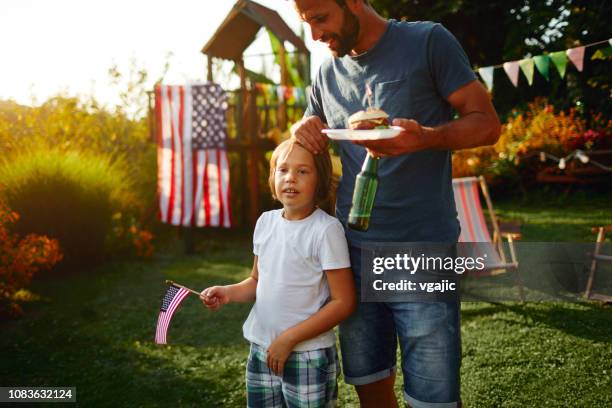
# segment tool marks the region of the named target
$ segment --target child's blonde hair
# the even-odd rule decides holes
[[[315,205],[323,204],[329,198],[332,182],[332,165],[329,153],[326,149],[318,154],[312,155],[314,160],[315,166],[317,173],[317,184],[315,192]],[[268,182],[273,197],[276,201],[278,199],[275,192],[275,173],[278,159],[282,153],[286,152],[285,158],[290,153],[295,144],[303,148],[305,147],[294,139],[288,139],[278,145],[273,152],[270,161],[270,173]]]

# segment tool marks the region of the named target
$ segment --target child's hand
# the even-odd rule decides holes
[[[200,295],[200,299],[207,308],[211,310],[216,310],[230,301],[227,287],[223,286],[213,286],[202,291]]]
[[[276,375],[281,376],[283,375],[284,367],[286,361],[295,346],[295,343],[285,331],[272,342],[267,351],[267,365]]]

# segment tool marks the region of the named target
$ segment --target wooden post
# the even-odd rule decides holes
[[[256,90],[254,86],[249,92],[249,97],[247,107],[247,116],[249,148],[249,160],[248,164],[249,172],[249,190],[250,204],[249,221],[251,226],[254,227],[258,217],[260,208],[259,201],[259,182],[258,157],[261,153],[258,147],[257,141],[258,137],[257,121]]]
[[[213,82],[213,71],[212,73],[213,65],[213,60],[212,62],[213,57],[211,55],[207,55],[207,81],[209,82]]]
[[[248,127],[246,122],[247,108],[247,92],[246,71],[243,60],[239,59],[236,63],[237,64],[240,81],[240,92],[239,90],[241,105],[239,114],[240,120],[240,125],[241,129],[240,136],[241,141],[244,141],[248,131],[247,129]]]
[[[288,82],[288,74],[286,62],[286,50],[284,46],[284,42],[280,41],[279,53],[279,57],[281,78],[281,85],[287,86]],[[287,127],[287,103],[284,97],[282,102],[280,102],[278,111],[279,115],[278,122],[281,132],[285,131]]]
[[[240,77],[241,93],[243,102],[241,115],[242,129],[242,140],[246,146],[243,152],[241,161],[247,166],[248,170],[243,173],[243,182],[246,187],[242,190],[246,194],[248,190],[248,200],[244,200],[246,208],[244,214],[248,223],[252,228],[255,224],[259,213],[259,183],[257,161],[257,152],[256,141],[257,133],[253,118],[256,113],[256,103],[251,96],[255,95],[249,91],[246,78],[246,72],[242,58],[238,65]]]
[[[244,113],[246,104],[246,73],[243,60],[240,59],[235,61],[238,68],[238,72],[240,77],[240,88],[238,92],[236,111],[236,123],[238,144],[242,145],[246,140],[245,136],[246,128],[244,121],[245,117]],[[247,166],[248,155],[245,148],[241,148],[239,151],[241,190],[242,194],[241,199],[241,212],[243,225],[253,225],[250,218],[250,206],[254,203],[249,203],[250,199],[246,197],[249,189]]]

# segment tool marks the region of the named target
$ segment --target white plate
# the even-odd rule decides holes
[[[392,126],[386,129],[359,130],[345,129],[323,129],[322,132],[326,134],[330,139],[339,140],[379,140],[392,138],[400,134],[404,129],[397,126]]]

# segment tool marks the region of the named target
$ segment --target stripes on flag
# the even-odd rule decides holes
[[[173,315],[183,300],[190,292],[186,289],[177,287],[173,285],[170,285],[164,296],[160,310],[156,331],[155,340],[155,344],[166,344],[167,332]]]
[[[206,227],[207,226],[231,227],[231,219],[229,163],[226,150],[222,148],[225,138],[225,122],[222,127],[219,122],[225,120],[224,114],[227,103],[221,98],[216,85],[183,85],[179,86],[163,85],[156,85],[156,112],[158,128],[158,187],[160,218],[162,222],[174,225]],[[207,147],[202,149],[195,149],[194,145]]]

